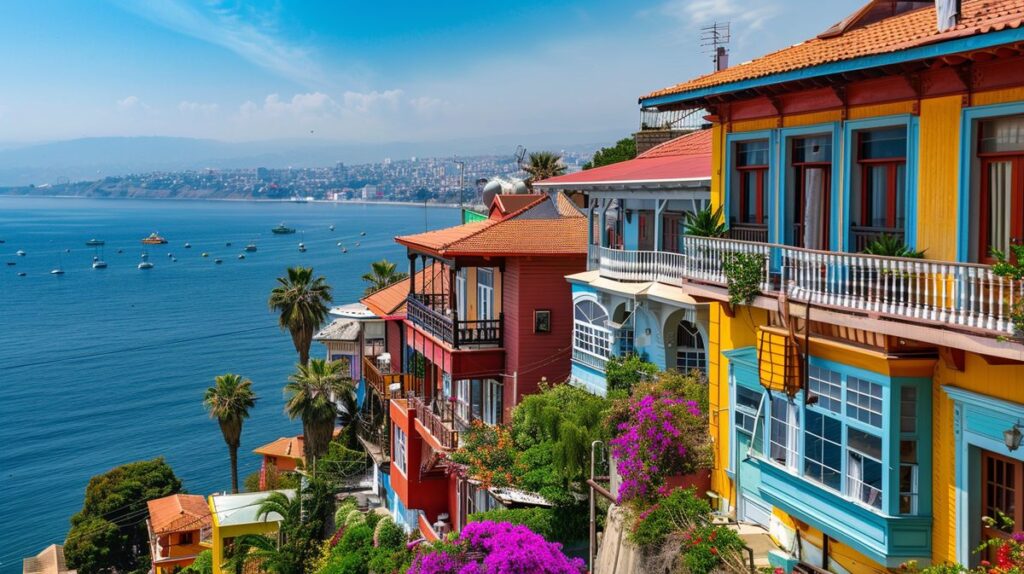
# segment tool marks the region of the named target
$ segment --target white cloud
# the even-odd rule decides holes
[[[151,108],[141,100],[141,99],[134,95],[130,95],[122,99],[117,100],[117,105],[120,109],[127,110],[148,110]]]
[[[253,8],[218,0],[211,0],[199,5],[194,5],[183,0],[148,0],[144,2],[136,2],[129,0],[117,0],[123,8],[172,31],[227,49],[255,65],[294,81],[307,85],[319,83],[322,78],[322,72],[314,62],[309,48],[287,42],[278,36],[276,15],[268,12],[259,12]]]
[[[780,13],[780,7],[772,1],[749,2],[736,0],[670,0],[661,6],[662,12],[678,20],[682,23],[693,25],[702,25],[714,22],[731,22],[735,28],[748,32],[763,29],[768,22]]]
[[[350,91],[346,91],[343,95],[343,105],[346,111],[363,115],[373,113],[382,110],[396,111],[397,110],[404,92],[399,89],[391,89],[382,91],[373,91],[365,93]]]
[[[191,101],[181,101],[178,105],[179,111],[186,114],[197,114],[210,115],[219,111],[219,106],[215,103],[203,103]]]

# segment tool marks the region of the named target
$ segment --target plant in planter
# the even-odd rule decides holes
[[[898,236],[883,234],[871,242],[864,248],[863,253],[871,255],[906,258],[912,258],[919,259],[924,257],[925,250],[916,251],[911,248]]]
[[[726,277],[728,292],[730,298],[729,302],[733,305],[749,305],[760,292],[766,263],[764,255],[753,253],[731,252],[724,255],[722,261],[722,269]]]
[[[695,212],[687,212],[684,224],[684,230],[686,235],[702,237],[724,237],[727,232],[722,215],[723,211],[721,206],[714,211],[709,204],[705,208]]]
[[[711,450],[706,406],[700,404],[701,397],[689,396],[685,393],[673,392],[666,384],[638,385],[632,398],[625,400],[625,408],[612,413],[612,421],[619,421],[616,426],[618,434],[610,442],[611,451],[622,479],[617,495],[619,504],[633,501],[640,506],[668,493],[667,485],[674,477],[694,475],[711,467]],[[686,386],[697,394],[698,382]],[[673,375],[682,379],[688,377]]]
[[[1017,300],[1010,302],[1010,321],[1014,328],[1015,337],[1024,339],[1024,288],[1024,244],[1017,244],[1009,246],[1013,257],[1008,257],[1006,253],[998,250],[993,250],[992,254],[997,261],[992,270],[995,275],[1020,283],[1017,293]]]

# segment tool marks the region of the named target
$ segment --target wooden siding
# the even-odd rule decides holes
[[[563,382],[568,379],[570,369],[573,320],[571,286],[563,277],[586,270],[586,260],[584,256],[555,258],[510,258],[506,264],[505,283],[505,323],[506,375],[518,373],[516,383],[509,375],[504,380],[504,398],[505,420],[510,420],[510,411],[522,396],[536,392],[542,376],[551,382]],[[534,333],[534,310],[551,310],[551,333]],[[517,389],[519,396],[512,396]]]

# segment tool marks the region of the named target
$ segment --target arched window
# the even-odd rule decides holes
[[[681,321],[677,327],[676,344],[676,367],[679,372],[687,373],[695,369],[706,375],[706,352],[703,338],[696,326],[687,321]]]
[[[574,306],[574,325],[573,358],[589,365],[601,367],[611,354],[612,338],[612,333],[608,326],[608,314],[597,302],[590,300],[581,300]]]

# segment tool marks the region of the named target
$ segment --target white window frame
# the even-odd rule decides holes
[[[407,477],[407,461],[408,459],[406,433],[396,424],[392,424],[393,432],[392,465]]]
[[[611,356],[614,342],[613,332],[606,326],[610,316],[605,308],[593,299],[582,299],[574,302],[574,323],[573,346],[574,351],[596,358],[603,363]],[[599,310],[601,314],[588,314],[581,309],[581,305],[593,305],[592,310]]]
[[[777,464],[801,474],[799,467],[801,434],[804,426],[800,416],[801,409],[799,404],[784,395],[776,395],[771,397],[771,403],[768,410],[769,426],[767,454],[769,458]],[[775,455],[777,449],[785,456],[780,461]]]
[[[494,320],[494,274],[492,269],[488,268],[477,268],[477,320]],[[487,284],[483,280],[484,276],[488,278]]]
[[[458,321],[466,321],[468,296],[467,285],[467,268],[462,268],[457,271],[456,278],[457,307],[456,309]]]

